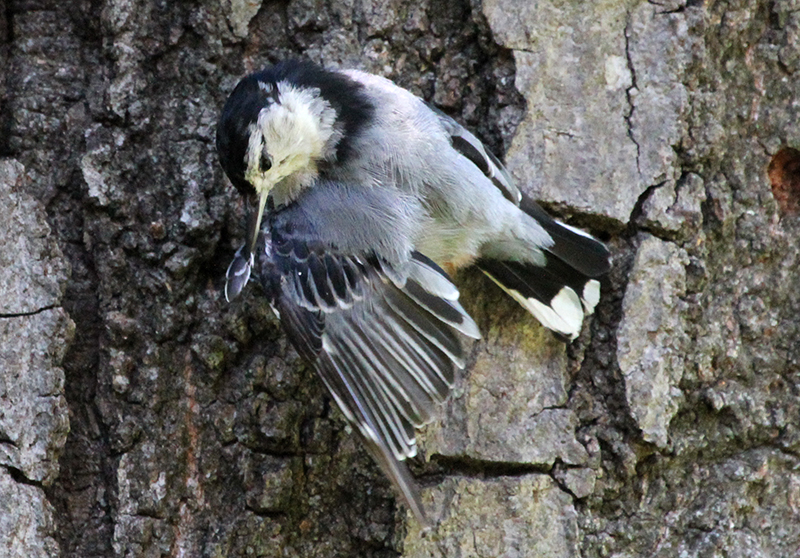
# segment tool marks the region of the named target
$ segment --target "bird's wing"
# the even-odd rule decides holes
[[[532,200],[521,193],[503,164],[473,135],[454,120],[435,107],[428,105],[437,116],[444,129],[449,135],[453,148],[477,166],[504,194],[508,199],[517,205],[540,225],[551,237],[554,243],[546,249],[572,268],[593,279],[607,273],[610,267],[609,254],[607,247],[589,234],[552,218]]]
[[[278,227],[274,224],[263,250],[259,251],[261,279],[271,296],[289,338],[300,354],[313,365],[348,420],[355,425],[373,456],[419,518],[425,520],[416,489],[403,460],[416,454],[415,428],[432,420],[437,405],[445,400],[453,383],[454,367],[464,367],[464,355],[458,334],[479,338],[477,326],[457,301],[458,291],[435,264],[420,254],[413,253],[401,270],[370,253],[345,253],[292,226]]]
[[[503,164],[471,133],[446,114],[432,105],[427,106],[436,114],[444,130],[449,135],[452,147],[479,168],[492,182],[497,188],[501,190],[506,198],[518,205],[523,197]]]

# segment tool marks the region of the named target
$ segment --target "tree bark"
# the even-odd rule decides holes
[[[0,556],[126,557],[153,556],[424,556],[553,557],[792,556],[800,549],[800,155],[800,4],[795,0],[532,2],[501,0],[210,2],[4,0],[0,10],[0,187],[3,203],[0,235]],[[287,344],[257,285],[229,305],[221,294],[225,270],[244,233],[243,204],[219,168],[214,147],[216,119],[228,93],[243,74],[291,56],[383,74],[456,117],[505,159],[519,186],[559,217],[608,241],[614,259],[597,311],[574,344],[563,345],[476,272],[457,276],[463,301],[484,332],[439,421],[421,432],[421,455],[411,463],[435,526],[424,534],[396,498],[314,375]]]

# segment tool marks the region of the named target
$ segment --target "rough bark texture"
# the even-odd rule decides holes
[[[517,0],[243,1],[211,2],[0,0],[0,276],[0,556],[258,556],[485,557],[794,556],[800,549],[800,151],[800,4],[798,0],[523,2]],[[437,526],[424,534],[405,512],[312,373],[301,365],[254,286],[230,306],[219,293],[226,267],[243,234],[243,207],[217,165],[213,141],[218,110],[239,76],[292,54],[387,75],[458,118],[505,158],[521,187],[563,218],[608,240],[615,259],[597,312],[575,344],[564,346],[475,272],[458,277],[464,301],[485,333],[442,416],[422,434],[422,455],[412,463]]]

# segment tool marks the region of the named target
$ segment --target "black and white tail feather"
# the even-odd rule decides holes
[[[538,319],[540,323],[568,341],[574,340],[580,332],[585,317],[592,314],[600,298],[600,283],[598,279],[608,271],[610,263],[608,249],[593,237],[580,230],[555,220],[548,215],[535,203],[523,196],[520,207],[546,230],[553,240],[552,244],[543,250],[544,260],[537,263],[480,259],[475,264],[500,287]]]
[[[493,184],[508,200],[517,205],[550,236],[551,245],[538,247],[544,254],[537,254],[536,261],[502,260],[481,257],[476,263],[485,274],[540,321],[545,326],[566,340],[571,341],[579,335],[585,317],[592,314],[600,296],[600,282],[596,279],[608,272],[610,264],[608,248],[589,234],[553,219],[533,201],[519,191],[505,167],[476,137],[447,115],[431,106],[431,110],[437,115],[442,126],[450,138],[451,146],[463,156],[476,165]]]

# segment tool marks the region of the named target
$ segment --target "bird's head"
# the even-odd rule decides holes
[[[312,184],[318,174],[318,162],[335,158],[337,144],[343,134],[337,125],[337,113],[318,88],[294,84],[288,81],[271,79],[269,72],[265,71],[245,77],[237,86],[227,100],[217,129],[217,150],[224,170],[237,190],[247,198],[251,205],[248,223],[248,248],[252,249],[260,227],[261,218],[267,199],[271,194],[276,205],[288,204],[306,187]]]

